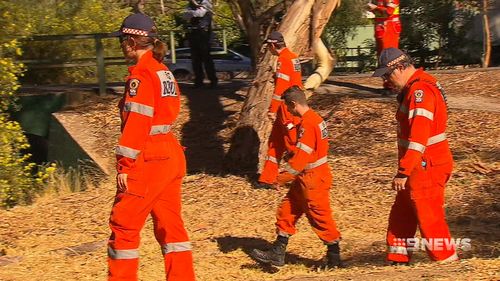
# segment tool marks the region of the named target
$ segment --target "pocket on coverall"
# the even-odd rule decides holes
[[[414,169],[408,179],[408,186],[409,184],[411,198],[415,200],[420,199],[433,198],[439,195],[439,191],[433,183],[432,177],[431,172],[432,174],[430,163],[427,159],[423,158],[421,160]]]
[[[145,184],[143,183],[144,173],[143,168],[144,164],[143,155],[141,152],[134,165],[128,174],[127,179],[127,189],[125,193],[141,197],[144,197],[147,191]]]
[[[377,24],[375,27],[375,37],[379,39],[384,37],[385,32],[385,28],[383,24]]]

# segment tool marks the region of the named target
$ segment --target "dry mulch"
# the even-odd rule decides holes
[[[412,280],[421,279],[454,280],[459,279],[498,280],[500,264],[500,193],[499,189],[500,159],[498,113],[469,105],[451,107],[448,133],[456,163],[453,177],[448,185],[446,211],[453,238],[472,238],[472,250],[461,253],[463,260],[452,264],[432,264],[423,252],[416,253],[413,266],[393,268],[384,265],[384,239],[388,213],[394,197],[388,186],[396,168],[394,102],[392,97],[381,97],[373,92],[380,82],[372,77],[334,77],[311,98],[311,104],[328,121],[332,139],[329,162],[335,176],[330,198],[334,214],[343,237],[341,247],[346,268],[326,272],[317,270],[326,249],[310,229],[305,218],[298,223],[299,232],[291,240],[288,250],[287,265],[281,269],[260,267],[246,255],[253,247],[266,247],[274,238],[274,210],[287,190],[253,190],[245,177],[227,174],[223,170],[222,159],[244,98],[246,81],[223,82],[219,90],[193,90],[183,85],[183,108],[175,129],[183,144],[188,147],[189,174],[184,181],[183,214],[194,248],[195,268],[199,280],[289,280],[294,281],[317,280]],[[107,222],[114,194],[113,176],[96,188],[77,193],[43,196],[32,206],[19,206],[7,211],[0,211],[0,280],[104,280],[106,275],[106,243],[109,233]],[[88,107],[72,109],[96,130],[88,133],[100,139],[95,148],[103,157],[113,158],[113,148],[118,137],[119,120],[116,107],[118,96],[110,96],[104,99],[91,99]],[[500,71],[437,74],[451,97],[471,97],[499,101]],[[142,233],[140,280],[163,280],[163,267],[160,251],[152,233],[152,223],[149,219]]]

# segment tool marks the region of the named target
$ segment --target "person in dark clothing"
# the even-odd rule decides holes
[[[216,74],[213,60],[210,54],[210,36],[212,32],[212,16],[213,18],[212,3],[208,0],[190,0],[187,10],[184,14],[184,18],[189,22],[188,31],[188,38],[191,50],[192,65],[195,76],[194,82],[196,88],[204,86],[203,85],[204,76],[203,65],[208,78],[211,82],[209,87],[216,88],[218,80]]]

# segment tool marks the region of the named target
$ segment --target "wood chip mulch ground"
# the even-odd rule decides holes
[[[500,280],[500,144],[499,111],[494,110],[500,105],[500,69],[495,71],[437,74],[454,105],[450,105],[448,134],[455,159],[454,174],[446,190],[446,213],[453,237],[472,239],[472,250],[460,252],[462,261],[449,264],[430,263],[424,252],[416,252],[411,267],[392,267],[384,265],[385,235],[388,214],[395,194],[388,188],[396,167],[395,106],[394,97],[382,97],[374,91],[381,86],[379,80],[368,77],[332,77],[311,99],[312,106],[328,121],[332,139],[329,160],[334,176],[331,199],[334,215],[343,237],[341,248],[346,267],[326,272],[317,270],[325,253],[325,247],[313,233],[304,218],[298,223],[299,232],[290,241],[286,266],[279,269],[259,267],[247,254],[253,247],[266,247],[274,238],[274,212],[286,190],[254,190],[245,177],[227,174],[223,170],[222,159],[229,146],[229,139],[245,97],[247,81],[222,82],[218,90],[193,90],[183,84],[183,108],[175,128],[180,140],[188,149],[189,173],[184,182],[183,211],[185,223],[194,246],[195,267],[198,280],[286,280],[295,281],[316,280]],[[0,211],[0,280],[104,280],[106,276],[106,243],[109,233],[107,222],[115,190],[112,176],[97,187],[78,193],[52,194],[44,196],[31,206],[22,206]],[[89,133],[101,139],[94,149],[104,157],[113,158],[113,148],[120,132],[116,106],[119,96],[109,96],[103,99],[92,99],[86,107],[74,109],[96,130]],[[148,220],[142,234],[140,280],[164,280],[160,249],[153,236],[151,220]],[[489,108],[466,102],[472,100],[485,102]]]

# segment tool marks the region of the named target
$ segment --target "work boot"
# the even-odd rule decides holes
[[[210,82],[210,88],[213,89],[217,88],[218,82],[218,80],[214,80]]]
[[[391,264],[391,266],[409,266],[409,262],[402,262],[392,261]]]
[[[342,267],[342,264],[340,256],[340,251],[339,242],[335,242],[335,243],[327,245],[327,252],[326,257],[327,255],[327,260],[325,268],[330,269],[338,267]]]
[[[285,257],[286,247],[288,243],[288,237],[282,236],[279,235],[273,245],[269,250],[265,251],[257,249],[253,249],[250,255],[255,261],[265,264],[270,264],[276,266],[283,266],[285,263]]]
[[[272,184],[267,183],[263,182],[255,181],[252,185],[254,189],[275,189],[274,185]]]
[[[191,87],[194,89],[198,89],[203,87],[204,85],[204,83],[202,82],[195,82],[193,86]]]

